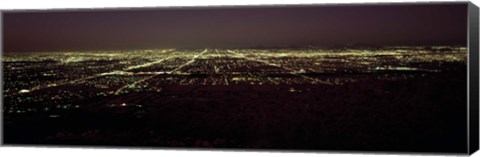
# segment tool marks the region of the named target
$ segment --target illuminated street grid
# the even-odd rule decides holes
[[[421,77],[428,73],[437,73],[448,69],[450,64],[466,64],[466,47],[454,47],[439,46],[435,47],[390,47],[379,49],[337,49],[333,50],[316,48],[294,49],[168,49],[117,51],[73,52],[5,53],[2,59],[4,68],[3,85],[4,100],[3,113],[20,114],[28,112],[35,112],[48,111],[53,108],[62,109],[70,109],[83,107],[75,103],[75,100],[92,97],[102,97],[112,95],[119,95],[135,92],[162,92],[162,87],[175,85],[186,86],[233,86],[292,85],[306,84],[324,86],[339,86],[351,83],[360,82],[364,79],[393,80],[407,80],[411,78]],[[290,88],[292,93],[296,89]]]

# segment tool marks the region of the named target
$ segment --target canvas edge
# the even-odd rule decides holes
[[[80,12],[103,11],[122,11],[157,10],[180,9],[221,9],[244,8],[267,8],[290,7],[309,7],[313,6],[318,7],[327,7],[334,6],[345,7],[368,6],[381,6],[404,5],[449,5],[462,4],[467,5],[471,2],[468,0],[461,0],[441,1],[437,1],[434,0],[430,1],[422,1],[400,2],[388,2],[384,1],[374,2],[363,2],[341,3],[324,3],[320,2],[316,3],[302,3],[290,4],[286,3],[270,4],[262,4],[224,5],[203,5],[181,6],[155,6],[133,7],[115,7],[81,8],[54,8],[32,9],[4,9],[0,12],[7,13],[26,13],[61,12]]]
[[[468,143],[468,153],[472,154],[478,150],[479,146],[479,9],[476,5],[469,1],[468,10],[468,71],[468,82],[467,86],[468,92],[468,121],[468,135],[467,139]]]

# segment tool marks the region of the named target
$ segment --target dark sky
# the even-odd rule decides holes
[[[379,45],[457,44],[466,45],[467,37],[467,8],[466,4],[458,4],[374,5],[347,6],[343,5],[310,6],[240,7],[218,8],[168,8],[125,10],[105,10],[14,12],[7,12],[3,15],[4,47],[5,51],[47,51],[146,48],[167,48],[216,47],[221,48],[257,46],[316,45],[326,46],[336,44],[365,43]]]

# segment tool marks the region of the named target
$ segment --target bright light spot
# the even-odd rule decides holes
[[[31,90],[23,89],[18,92],[20,93],[29,93],[30,91]]]

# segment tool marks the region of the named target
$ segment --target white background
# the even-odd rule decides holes
[[[398,154],[346,152],[318,152],[314,153],[308,152],[262,152],[240,151],[184,150],[166,150],[134,149],[130,148],[120,149],[110,148],[106,149],[98,148],[81,148],[37,147],[0,147],[0,156],[31,156],[35,157],[40,156],[66,156],[70,157],[109,156],[121,157],[132,156],[193,156],[226,157],[255,156],[290,157],[296,156],[303,157],[323,156],[330,157],[351,156],[366,157],[400,156],[423,157],[432,156],[434,155],[416,154],[406,154],[398,155]],[[248,5],[271,4],[304,4],[353,3],[367,3],[390,2],[430,2],[427,0],[322,0],[251,0],[228,1],[216,0],[165,0],[161,1],[147,0],[56,0],[0,0],[0,10],[25,9],[40,9],[65,8],[120,8],[124,7],[133,8],[137,7],[174,6],[207,6],[230,5]],[[479,7],[480,0],[472,0]],[[476,153],[474,157],[480,157],[480,153]],[[437,0],[433,2],[447,1],[449,0]]]

